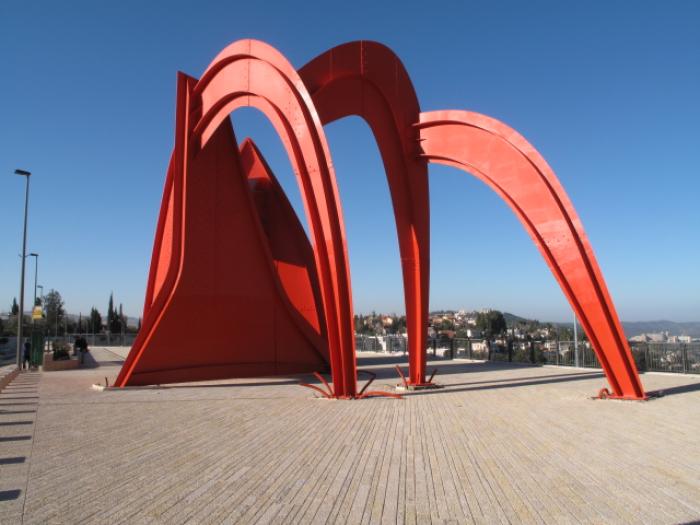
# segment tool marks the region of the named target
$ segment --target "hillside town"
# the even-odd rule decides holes
[[[552,323],[543,323],[491,309],[484,309],[471,311],[461,310],[447,310],[430,312],[428,332],[429,338],[445,339],[462,338],[478,339],[489,336],[497,336],[505,334],[514,339],[569,339],[573,338],[573,330],[571,325]],[[355,330],[357,334],[375,336],[401,335],[406,333],[406,316],[373,312],[368,315],[355,315]]]

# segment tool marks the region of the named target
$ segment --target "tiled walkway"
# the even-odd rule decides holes
[[[606,383],[598,371],[453,362],[437,362],[442,390],[411,393],[403,400],[333,401],[314,399],[311,391],[297,386],[298,378],[269,378],[122,391],[94,391],[90,384],[115,379],[121,352],[95,348],[92,353],[102,366],[86,370],[20,375],[0,396],[0,523],[471,523],[682,523],[700,519],[700,377],[648,374],[642,378],[648,390],[665,388],[666,396],[649,402],[596,401],[589,398]],[[376,388],[388,388],[396,382],[392,359],[364,353],[360,364],[381,373]]]
[[[23,513],[30,466],[30,459],[32,455],[39,402],[38,387],[41,375],[37,373],[22,373],[0,392],[0,523],[18,523]]]

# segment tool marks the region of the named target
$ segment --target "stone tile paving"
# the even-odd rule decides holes
[[[298,378],[261,378],[121,391],[93,391],[90,385],[116,376],[123,351],[96,348],[91,352],[101,367],[71,371],[20,375],[0,396],[0,438],[10,438],[0,442],[0,523],[401,523],[682,523],[700,519],[700,377],[652,374],[642,377],[648,390],[665,388],[667,396],[648,402],[595,401],[589,398],[606,383],[599,371],[462,362],[436,362],[444,389],[411,393],[403,400],[333,401],[314,399],[311,391],[297,386]],[[395,385],[394,358],[361,353],[361,365],[378,372],[377,389]]]
[[[38,388],[40,377],[40,373],[28,372],[18,376],[0,392],[0,524],[20,523],[23,514],[30,464],[33,448],[39,402]]]

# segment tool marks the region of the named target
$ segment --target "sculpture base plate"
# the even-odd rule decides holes
[[[424,383],[422,384],[410,384],[406,386],[402,384],[396,385],[396,391],[415,391],[422,390],[439,389],[444,388],[444,385],[433,383]]]

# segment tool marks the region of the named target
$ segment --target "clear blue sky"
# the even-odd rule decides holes
[[[622,320],[700,320],[700,2],[311,2],[156,2],[32,2],[7,0],[0,7],[0,199],[2,207],[0,254],[0,310],[7,310],[18,289],[23,179],[11,174],[18,167],[32,171],[29,250],[40,252],[40,284],[60,290],[70,312],[86,312],[94,304],[104,313],[111,290],[130,316],[139,316],[166,166],[172,148],[176,70],[198,77],[221,48],[236,39],[254,37],[278,47],[297,68],[330,47],[350,40],[373,39],[389,45],[403,60],[415,84],[423,110],[470,109],[498,118],[521,132],[542,153],[558,175],[582,218]],[[457,170],[431,167],[432,247],[431,308],[496,308],[544,320],[570,320],[570,309],[536,249],[506,205],[484,185]],[[326,127],[345,212],[356,311],[404,311],[398,251],[389,195],[381,161],[368,128],[358,119],[348,119]],[[284,152],[264,119],[248,109],[233,117],[239,139],[249,134],[257,141],[299,211],[299,194]],[[29,266],[27,298],[32,299],[33,265]]]

